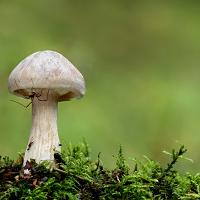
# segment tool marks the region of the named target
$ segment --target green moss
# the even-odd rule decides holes
[[[171,200],[176,199],[200,199],[200,193],[199,189],[200,183],[200,174],[192,175],[188,173],[184,174],[181,174],[174,170],[174,166],[178,160],[187,150],[182,146],[177,152],[173,150],[171,156],[172,158],[170,163],[164,168],[158,163],[147,158],[146,161],[135,161],[135,166],[128,166],[123,154],[122,148],[120,147],[116,162],[116,167],[112,170],[105,169],[100,160],[100,153],[98,156],[97,161],[91,161],[89,153],[87,143],[83,143],[76,146],[68,145],[66,149],[62,154],[56,153],[55,158],[56,165],[52,167],[47,161],[39,165],[32,161],[27,166],[31,174],[24,175],[22,167],[23,156],[20,155],[19,159],[15,161],[10,160],[8,157],[0,158],[0,199],[22,199],[26,200],[61,199],[77,200],[82,199],[88,200],[93,199],[97,200],[132,199],[154,199],[156,200],[167,199]]]

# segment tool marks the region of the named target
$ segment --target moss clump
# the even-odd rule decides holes
[[[181,175],[173,168],[179,157],[180,157],[187,151],[183,146],[177,151],[173,150],[171,162],[164,168],[158,163],[149,159],[145,162],[136,161],[136,165],[132,167],[127,165],[123,155],[121,146],[116,161],[116,167],[112,170],[105,169],[100,160],[100,154],[96,162],[92,161],[90,158],[87,144],[84,143],[76,146],[69,145],[66,151],[61,154],[57,153],[54,155],[56,164],[55,166],[50,166],[48,162],[37,165],[34,161],[27,163],[26,167],[30,173],[25,175],[22,171],[22,164],[23,158],[21,155],[17,161],[13,161],[6,157],[0,159],[0,199],[17,199],[32,200],[55,199],[57,200],[62,199],[77,200],[81,199],[85,200],[96,199],[108,200],[125,199],[154,199],[156,200],[167,199],[171,200],[176,199],[200,199],[200,193],[199,189],[200,183],[200,174],[193,175],[186,173],[188,174]]]

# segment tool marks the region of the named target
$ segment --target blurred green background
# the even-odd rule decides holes
[[[117,152],[121,143],[127,158],[132,157],[140,158],[144,154],[163,163],[167,161],[168,157],[162,154],[162,150],[170,150],[182,143],[189,149],[187,156],[194,160],[194,164],[187,161],[181,161],[180,166],[186,170],[199,171],[200,167],[200,63],[200,1],[161,1],[107,0],[97,1],[87,0],[83,1],[79,0],[36,0],[32,1],[20,0],[11,1],[7,0],[0,0],[0,154],[15,157],[19,151],[23,152],[27,144],[31,122],[31,107],[25,109],[21,106],[10,101],[12,99],[26,104],[29,102],[9,94],[7,88],[7,79],[11,71],[23,58],[36,51],[49,49],[58,51],[68,58],[81,72],[85,77],[87,85],[87,93],[83,99],[59,103],[58,123],[59,133],[63,143],[71,142],[75,144],[85,138],[91,147],[93,159],[97,157],[98,152],[102,152],[101,158],[107,167],[113,166],[114,162],[113,157]]]

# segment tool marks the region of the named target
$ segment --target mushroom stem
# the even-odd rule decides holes
[[[30,134],[29,140],[25,154],[24,159],[24,165],[26,165],[27,160],[34,159],[38,163],[41,161],[46,160],[53,161],[54,159],[54,152],[56,151],[60,151],[60,147],[59,145],[60,143],[58,135],[57,126],[57,103],[58,105],[57,97],[53,92],[49,91],[48,93],[44,92],[43,91],[40,97],[34,96],[32,100],[32,128]]]

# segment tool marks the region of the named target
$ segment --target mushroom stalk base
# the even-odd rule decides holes
[[[30,159],[33,159],[38,163],[45,160],[52,161],[54,160],[54,155],[55,151],[59,151],[60,153],[60,143],[58,135],[57,126],[57,97],[49,92],[48,95],[46,95],[38,97],[35,96],[32,101],[32,128],[30,134],[29,140],[25,154],[24,159],[24,165],[25,167],[27,161],[30,161]]]

